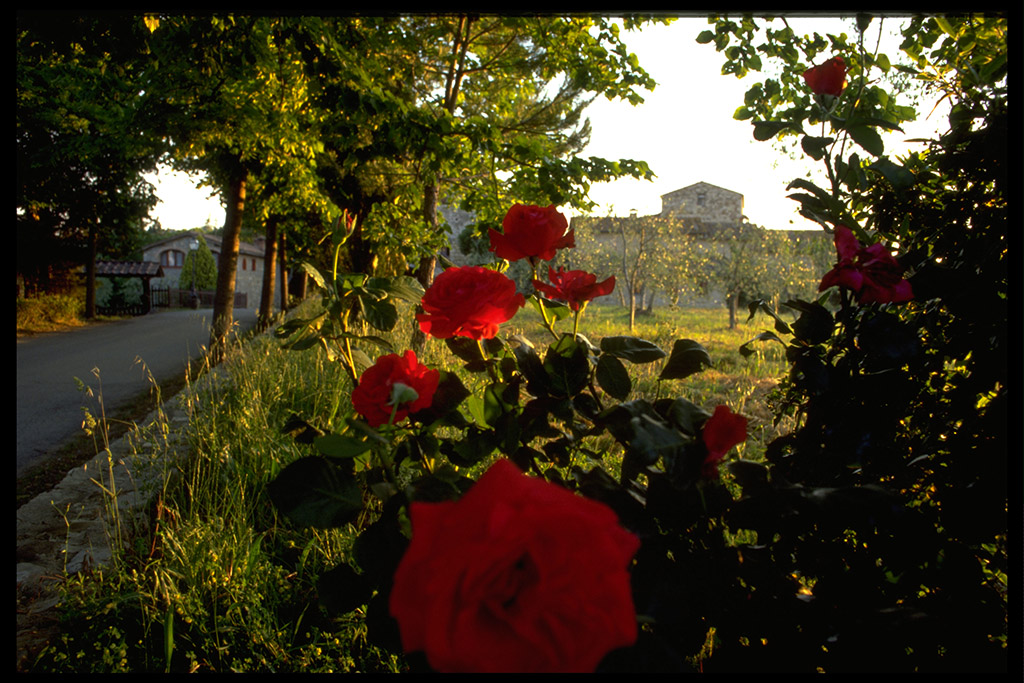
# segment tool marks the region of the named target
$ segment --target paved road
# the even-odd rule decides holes
[[[148,392],[151,385],[144,368],[135,358],[141,358],[158,383],[182,375],[189,359],[199,356],[202,348],[208,344],[212,309],[164,311],[131,319],[89,326],[82,329],[18,338],[17,346],[17,477],[28,467],[45,461],[47,456],[80,432],[83,406],[87,406],[92,414],[98,414],[98,402],[76,389],[75,376],[98,393],[102,382],[102,397],[108,413],[118,405]],[[256,320],[255,311],[236,309],[233,316],[240,330],[252,329]],[[93,368],[99,368],[99,380],[93,373]]]

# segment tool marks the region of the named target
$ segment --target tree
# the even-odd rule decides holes
[[[217,278],[217,266],[216,261],[203,236],[197,234],[198,248],[190,251],[186,256],[181,269],[178,287],[183,290],[189,290],[193,288],[193,271],[195,274],[194,286],[196,290],[211,290],[216,286]]]
[[[634,329],[637,310],[650,312],[655,296],[660,293],[676,303],[682,291],[706,288],[705,278],[711,267],[715,246],[704,238],[696,223],[657,215],[643,216],[588,218],[575,218],[573,224],[576,231],[577,249],[566,257],[573,260],[574,266],[598,273],[615,274],[622,301],[629,309],[630,331]]]
[[[727,238],[721,241],[725,248],[713,256],[710,270],[712,282],[723,288],[729,313],[730,330],[735,328],[738,310],[743,300],[770,299],[778,306],[779,299],[787,295],[810,295],[815,289],[832,256],[831,247],[827,240],[808,238],[801,239],[789,232],[768,229],[745,222],[726,229]]]
[[[205,170],[213,186],[219,188],[225,199],[226,211],[211,332],[210,351],[215,361],[221,359],[231,323],[239,239],[249,183],[270,184],[267,178],[280,178],[312,166],[314,155],[321,149],[314,118],[318,111],[306,108],[301,69],[291,68],[296,58],[286,31],[293,19],[228,15],[203,17],[147,17],[155,66],[150,88],[146,94],[152,132],[170,141],[174,164],[183,170]]]
[[[18,18],[17,45],[17,197],[18,267],[32,288],[44,285],[50,267],[60,261],[86,265],[86,316],[95,315],[95,263],[98,253],[124,257],[131,252],[150,208],[157,202],[152,188],[141,175],[154,167],[161,147],[138,132],[137,106],[143,75],[141,28],[126,17],[21,13]]]
[[[652,177],[644,162],[575,158],[586,142],[589,128],[581,116],[589,99],[599,94],[642,102],[635,88],[655,85],[620,41],[617,28],[607,20],[454,15],[332,21],[326,34],[339,37],[320,46],[307,40],[307,64],[315,58],[328,100],[338,105],[325,123],[328,182],[333,201],[358,219],[356,230],[346,243],[353,270],[363,270],[372,261],[370,254],[385,251],[406,258],[425,284],[433,275],[435,254],[446,244],[445,228],[438,223],[437,206],[442,201],[476,213],[479,226],[497,225],[512,202],[589,205],[585,195],[590,182],[626,175]],[[627,20],[627,28],[639,23]]]

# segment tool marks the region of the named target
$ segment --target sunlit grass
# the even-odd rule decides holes
[[[281,430],[293,413],[326,431],[333,427],[324,422],[339,401],[339,418],[349,410],[351,386],[339,363],[329,361],[322,350],[284,351],[269,334],[233,351],[221,367],[193,382],[180,397],[191,418],[187,430],[188,457],[177,461],[152,512],[150,535],[123,547],[115,565],[65,584],[61,635],[38,660],[37,671],[177,671],[210,672],[248,671],[395,672],[403,667],[399,659],[367,644],[364,614],[330,615],[318,604],[316,585],[318,578],[339,563],[351,562],[355,527],[330,530],[298,529],[278,515],[266,497],[266,487],[288,463],[313,451]],[[786,370],[780,345],[762,345],[747,359],[736,349],[767,326],[762,319],[729,331],[726,310],[658,310],[651,316],[638,316],[635,334],[670,351],[676,338],[694,339],[708,349],[715,365],[683,380],[657,381],[662,362],[629,366],[635,382],[631,399],[682,396],[711,411],[720,402],[749,417],[749,440],[737,450],[743,458],[758,459],[776,431],[763,399]],[[580,332],[596,343],[604,336],[629,334],[625,310],[593,305],[586,310]],[[428,365],[459,371],[462,364],[441,341],[429,339],[419,357]],[[502,335],[525,333],[541,344],[547,344],[535,313],[524,309],[503,328]],[[400,322],[388,337],[398,353],[408,347],[413,324],[410,309],[402,306]],[[586,447],[601,455],[601,466],[613,470],[618,446],[607,436],[589,440]],[[477,389],[486,376],[460,373],[469,388]],[[570,333],[571,319],[559,327]]]

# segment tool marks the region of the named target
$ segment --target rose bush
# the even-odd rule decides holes
[[[375,428],[392,421],[397,425],[408,415],[429,407],[438,385],[440,373],[419,363],[414,350],[407,350],[404,355],[386,354],[377,359],[373,366],[364,371],[352,393],[351,399],[354,409],[365,418],[368,424]],[[416,394],[409,400],[408,388]]]
[[[451,268],[439,274],[422,298],[423,313],[415,316],[422,332],[436,338],[446,338],[454,336],[470,337],[477,340],[493,338],[497,334],[499,324],[509,320],[525,302],[523,295],[516,292],[516,284],[505,275],[483,267],[468,266],[459,268]]]
[[[557,485],[524,475],[508,460],[499,460],[457,502],[411,503],[412,540],[395,573],[389,608],[399,624],[405,651],[424,651],[431,667],[439,672],[592,672],[608,651],[633,644],[638,634],[627,567],[641,542],[621,526],[614,512],[604,505],[575,495]]]
[[[837,56],[821,64],[813,67],[805,71],[803,75],[804,80],[813,93],[821,95],[830,95],[836,97],[840,96],[845,85],[846,70],[845,63],[842,57]]]
[[[819,287],[819,292],[836,285],[856,292],[859,303],[895,303],[909,301],[914,297],[911,283],[902,277],[903,267],[880,242],[863,248],[849,228],[841,225],[835,228],[834,239],[839,261],[836,266],[824,276]]]
[[[557,271],[549,267],[549,275],[550,285],[536,279],[532,281],[536,288],[553,299],[565,301],[573,311],[579,311],[581,307],[594,298],[610,294],[614,290],[615,282],[615,277],[611,276],[598,284],[596,275],[580,270],[565,271],[560,267]]]
[[[568,221],[553,205],[546,207],[514,204],[503,219],[503,232],[489,229],[490,249],[497,257],[513,261],[528,258],[533,262],[540,260],[548,261],[554,258],[557,249],[575,247],[574,230],[569,230]]]

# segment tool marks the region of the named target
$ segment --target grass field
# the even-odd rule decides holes
[[[120,551],[111,565],[69,578],[65,585],[58,633],[37,659],[32,671],[53,672],[393,672],[402,670],[404,662],[367,644],[363,610],[331,616],[316,603],[316,581],[325,571],[352,558],[353,527],[332,530],[298,529],[278,515],[267,499],[266,486],[283,467],[309,450],[280,429],[292,413],[319,425],[339,401],[344,413],[351,388],[339,364],[328,361],[320,349],[289,353],[271,336],[264,334],[230,356],[217,379],[212,374],[190,384],[177,400],[184,401],[191,415],[188,436],[190,456],[168,473],[167,483],[152,511],[150,525]],[[655,342],[668,352],[677,338],[694,339],[710,351],[714,366],[686,379],[659,383],[656,378],[661,362],[630,367],[635,389],[632,397],[683,396],[709,410],[723,402],[749,418],[749,441],[737,449],[742,457],[757,460],[777,432],[765,398],[786,370],[781,345],[758,345],[756,354],[744,359],[736,349],[770,324],[763,318],[729,331],[724,310],[656,310],[653,315],[639,317],[634,335]],[[587,309],[580,330],[594,342],[605,336],[627,334],[627,312],[621,308],[593,306]],[[430,339],[421,359],[429,365],[458,367],[446,346]],[[535,335],[537,315],[524,309],[506,327],[505,332]],[[406,309],[391,339],[397,349],[406,349],[412,318]]]

